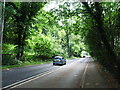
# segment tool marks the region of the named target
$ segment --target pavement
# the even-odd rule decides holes
[[[110,88],[109,85],[105,80],[102,75],[99,71],[97,67],[96,68],[96,63],[94,61],[90,61],[88,67],[86,74],[86,76],[84,84],[84,88]]]

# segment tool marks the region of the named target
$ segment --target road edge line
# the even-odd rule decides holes
[[[87,63],[84,70],[81,81],[80,82],[79,87],[82,88],[84,87],[84,85],[86,74],[89,62],[87,62]]]

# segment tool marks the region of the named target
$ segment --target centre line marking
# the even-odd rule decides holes
[[[58,69],[53,70],[49,70],[45,72],[39,74],[26,79],[20,81],[7,86],[3,87],[2,90],[6,90],[4,89],[10,90],[11,89],[19,86],[29,82],[42,77],[52,73],[59,70],[60,69],[64,68],[64,65],[63,67],[59,67]],[[73,62],[67,65],[65,66],[68,66],[75,63],[76,62]]]
[[[65,66],[61,67],[57,68],[59,69],[49,70],[47,71],[34,76],[28,78],[17,82],[9,85],[2,88],[2,90],[8,89],[8,90],[12,88],[14,88],[29,82],[42,77],[52,73],[60,69],[65,68],[63,67]],[[66,66],[72,65],[73,64],[78,62],[72,62],[72,63],[65,65]]]

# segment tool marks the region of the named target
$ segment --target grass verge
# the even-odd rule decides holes
[[[42,61],[32,62],[34,61],[30,62],[26,61],[28,62],[24,62],[20,64],[15,65],[11,65],[5,66],[0,67],[0,69],[8,69],[18,67],[28,66],[33,65],[40,64],[51,63],[53,61]]]
[[[39,64],[43,64],[52,62],[52,60],[48,60],[50,61],[32,61],[28,62],[30,61],[23,62],[19,64],[13,65],[1,66],[0,65],[0,69],[8,69],[12,68],[21,67],[33,65]],[[72,57],[70,58],[65,58],[68,60],[78,58],[76,57]]]

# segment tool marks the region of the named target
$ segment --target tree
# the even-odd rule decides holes
[[[8,1],[7,6],[12,8],[14,12],[17,12],[13,14],[12,13],[11,17],[7,17],[9,18],[11,18],[7,20],[10,20],[11,19],[11,20],[14,24],[15,28],[14,29],[14,33],[16,36],[15,35],[16,39],[15,45],[16,44],[17,46],[16,48],[17,52],[17,56],[16,54],[17,59],[21,59],[23,57],[24,53],[25,40],[26,40],[28,33],[28,31],[31,25],[31,21],[34,19],[32,19],[37,13],[40,9],[41,8],[43,7],[44,3],[34,3],[36,2],[32,3],[30,2],[22,3],[24,2],[19,3],[19,2],[17,3],[9,2]],[[7,31],[5,30],[4,30],[5,32]],[[33,9],[36,8],[35,10]],[[13,31],[13,28],[12,29]]]
[[[65,30],[66,34],[66,41],[67,47],[68,57],[71,57],[71,49],[70,40],[70,36],[73,31],[73,30],[72,26],[73,28],[73,23],[75,23],[75,19],[74,21],[75,17],[74,18],[75,14],[76,14],[72,8],[70,8],[70,6],[73,7],[71,6],[76,5],[76,3],[64,2],[64,4],[63,5],[59,5],[59,8],[55,8],[50,11],[55,13],[54,14],[58,17],[57,18],[58,23],[62,26],[60,27]]]
[[[103,55],[101,55],[105,57],[105,61],[100,61],[103,62],[104,62],[105,66],[106,65],[105,67],[110,71],[114,72],[120,82],[119,74],[120,76],[119,69],[120,71],[119,67],[120,63],[116,54],[113,48],[111,47],[113,47],[112,44],[109,43],[107,32],[108,30],[107,31],[105,30],[104,21],[103,9],[101,3],[97,2],[93,3],[92,2],[89,6],[87,2],[84,2],[82,3],[86,9],[87,13],[90,15],[93,20],[92,22],[93,22],[94,25],[95,23],[94,27],[95,25],[96,35],[100,36],[99,37],[98,41],[99,40],[100,40],[98,44],[96,45],[100,48],[105,50],[102,50],[101,49],[102,53],[104,51],[104,53],[106,53],[105,55],[109,56],[107,57]],[[111,29],[111,26],[108,28]],[[96,53],[92,54],[95,55],[95,54]],[[112,24],[107,24],[110,25]],[[95,32],[94,30],[93,32]],[[93,43],[95,43],[94,41]],[[90,43],[89,44],[90,46]]]

